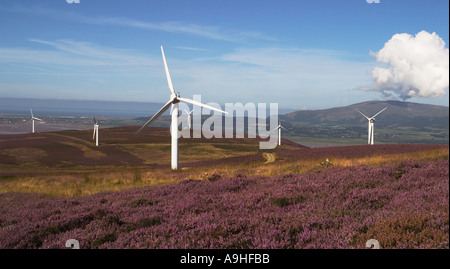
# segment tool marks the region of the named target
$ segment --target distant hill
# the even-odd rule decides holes
[[[397,101],[369,101],[346,106],[320,110],[315,110],[297,111],[280,116],[281,123],[290,130],[287,135],[307,138],[338,139],[356,142],[365,140],[362,138],[367,138],[367,120],[355,110],[355,108],[370,117],[382,109],[386,107],[388,108],[376,117],[375,126],[375,137],[377,142],[384,143],[431,143],[444,144],[449,142],[449,107]]]
[[[386,110],[377,116],[375,124],[375,143],[406,143],[449,144],[449,107],[397,101],[369,101],[341,107],[319,110],[296,111],[285,114],[286,110],[280,110],[280,122],[289,131],[283,131],[282,137],[307,146],[352,145],[367,144],[367,120],[354,109],[356,108],[370,117],[387,106]],[[37,123],[38,132],[78,129],[92,129],[92,116],[94,115],[100,120],[101,128],[132,125],[138,128],[147,121],[149,117],[158,111],[161,105],[156,103],[77,101],[22,99],[3,99],[0,102],[0,134],[25,133],[30,132],[29,113],[29,108],[33,106],[33,112],[45,121]],[[169,127],[171,119],[167,112],[152,124],[152,127]],[[244,128],[246,132],[251,128],[256,129],[255,124],[248,124],[249,120],[246,116]],[[202,122],[211,117],[203,115]],[[225,119],[221,122],[225,126]],[[2,106],[5,102],[9,105]]]

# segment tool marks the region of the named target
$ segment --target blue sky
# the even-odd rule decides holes
[[[0,97],[19,97],[121,101],[167,102],[169,95],[160,48],[163,44],[175,89],[184,97],[191,98],[195,94],[201,94],[203,102],[232,103],[278,103],[280,108],[309,109],[320,109],[346,105],[371,100],[383,100],[382,92],[366,89],[372,87],[372,69],[387,64],[376,61],[374,56],[395,34],[406,33],[414,36],[422,31],[437,34],[445,44],[448,56],[449,14],[449,2],[445,0],[380,0],[378,4],[363,0],[232,1],[204,0],[177,1],[131,0],[82,0],[78,3],[68,4],[66,0],[0,0]],[[408,101],[449,106],[448,85],[445,96],[425,97],[410,97]]]

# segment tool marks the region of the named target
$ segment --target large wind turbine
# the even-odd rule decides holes
[[[138,134],[141,130],[152,122],[165,112],[172,105],[171,116],[171,168],[175,171],[178,167],[178,121],[179,107],[178,103],[183,102],[203,107],[212,110],[227,114],[227,112],[221,110],[205,104],[189,99],[180,97],[180,95],[175,93],[175,92],[170,75],[169,70],[164,53],[163,47],[161,46],[162,57],[163,59],[168,86],[171,93],[169,101],[152,117],[137,131]]]
[[[97,141],[96,142],[96,146],[98,146],[98,128],[99,126],[97,120],[95,119],[95,115],[93,118],[94,122],[93,136],[93,140]]]
[[[368,120],[368,144],[373,145],[374,143],[374,127],[375,117],[388,108],[386,107],[380,111],[373,116],[371,117],[369,117],[362,113],[362,112],[355,108],[355,110],[359,112],[362,115]]]
[[[31,114],[31,118],[30,120],[32,123],[32,133],[35,133],[35,122],[34,122],[35,120],[39,121],[43,121],[42,120],[36,117],[34,117],[31,107],[30,110]]]
[[[280,124],[275,128],[272,130],[277,130],[278,128],[278,144],[280,147],[281,143],[281,129],[288,130]]]

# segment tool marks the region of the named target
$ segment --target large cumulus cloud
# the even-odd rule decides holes
[[[435,33],[430,33],[422,31],[414,36],[404,33],[394,35],[384,46],[380,51],[370,53],[378,62],[387,64],[383,67],[375,67],[372,71],[373,86],[372,90],[382,92],[385,97],[392,98],[400,98],[405,100],[411,97],[436,97],[445,96],[449,86],[449,49],[445,47],[445,42]]]

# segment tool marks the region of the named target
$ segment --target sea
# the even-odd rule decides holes
[[[30,107],[34,115],[65,116],[107,117],[116,118],[132,118],[149,117],[155,114],[165,104],[154,102],[130,102],[108,101],[78,100],[42,99],[20,98],[0,98],[0,114],[30,114]],[[295,111],[294,109],[279,109],[277,114],[284,114]],[[165,114],[169,115],[169,109]]]
[[[12,98],[0,98],[0,114],[30,114],[30,107],[35,115],[64,116],[88,116],[120,118],[131,118],[148,117],[156,113],[164,104],[160,103],[132,102],[95,101],[89,100],[70,100],[48,99],[13,98]]]

